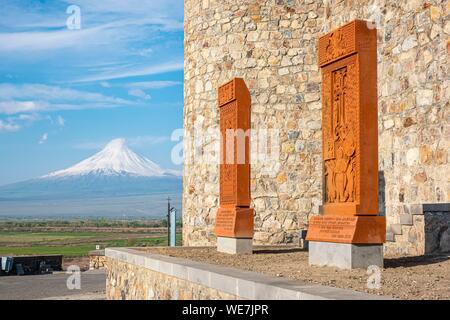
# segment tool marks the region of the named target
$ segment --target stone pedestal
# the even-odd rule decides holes
[[[359,244],[338,243],[310,241],[309,244],[309,264],[316,266],[324,266],[335,267],[345,269],[367,268],[372,265],[383,267],[383,245]]]
[[[239,238],[219,237],[217,239],[217,250],[220,252],[230,254],[252,254],[252,239]]]

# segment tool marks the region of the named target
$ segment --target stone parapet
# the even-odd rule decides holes
[[[216,265],[212,265],[171,257],[148,253],[128,248],[107,248],[105,252],[107,259],[107,282],[106,291],[107,299],[131,299],[146,300],[175,299],[180,300],[203,299],[214,299],[289,300],[317,300],[353,299],[363,300],[384,299],[389,298],[350,290],[317,285],[284,279],[275,278],[258,273],[240,270]]]

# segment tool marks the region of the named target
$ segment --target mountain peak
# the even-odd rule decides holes
[[[122,138],[118,138],[109,142],[101,151],[69,168],[64,170],[57,171],[43,177],[44,178],[58,177],[94,175],[102,175],[113,176],[126,175],[152,177],[174,176],[180,174],[172,170],[165,170],[150,160],[137,154],[126,145],[126,140]]]
[[[118,138],[110,141],[104,148],[105,149],[121,151],[122,149],[127,148],[126,141],[126,140],[122,138]]]

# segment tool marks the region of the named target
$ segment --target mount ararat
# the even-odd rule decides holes
[[[182,180],[180,171],[163,169],[155,163],[131,150],[124,139],[115,139],[106,145],[101,151],[69,168],[53,172],[38,178],[12,184],[0,186],[0,216],[53,216],[57,215],[66,216],[118,216],[164,215],[165,200],[169,195],[174,201],[175,206],[181,204]]]

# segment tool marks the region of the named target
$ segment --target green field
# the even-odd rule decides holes
[[[114,237],[114,233],[90,232],[12,232],[4,231],[0,233],[0,243],[15,243],[19,242],[26,243],[42,242],[55,241],[59,241],[81,239],[85,239],[103,237]]]
[[[154,235],[150,234],[133,234],[105,232],[60,232],[18,232],[0,231],[0,256],[11,255],[32,255],[61,254],[67,257],[71,257],[86,256],[91,251],[96,249],[96,245],[100,245],[101,248],[110,247],[126,247],[167,246],[167,236],[159,234]],[[177,243],[181,245],[181,234],[177,234]]]

